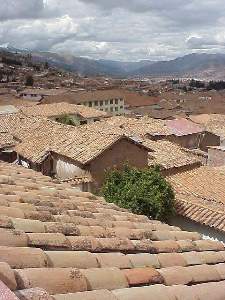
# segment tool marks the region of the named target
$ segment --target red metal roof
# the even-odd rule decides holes
[[[172,134],[179,136],[187,135],[197,133],[203,132],[203,129],[198,125],[193,122],[188,120],[184,118],[180,118],[182,119],[178,119],[165,121],[167,126],[171,131]]]

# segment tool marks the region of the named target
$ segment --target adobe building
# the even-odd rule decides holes
[[[165,123],[168,128],[171,132],[171,135],[168,135],[163,138],[168,140],[179,145],[184,148],[191,149],[199,149],[203,151],[207,152],[209,146],[219,146],[220,144],[220,137],[217,135],[213,133],[206,131],[205,129],[189,120],[183,118],[181,119],[169,120],[165,121]]]
[[[209,166],[216,167],[225,166],[225,146],[218,146],[216,147],[209,147],[208,150],[208,159],[207,163]]]
[[[79,181],[79,187],[82,182],[86,184],[82,186],[82,190],[88,191],[93,190],[98,190],[101,186],[104,180],[106,171],[115,168],[120,169],[127,163],[132,166],[139,168],[146,168],[148,165],[148,154],[150,150],[142,144],[136,142],[132,139],[125,136],[120,136],[116,135],[112,136],[108,136],[99,134],[94,135],[82,143],[79,142],[79,139],[72,141],[68,135],[63,145],[60,141],[53,146],[53,145],[46,149],[46,138],[39,139],[39,145],[37,145],[35,149],[32,146],[35,141],[31,140],[24,142],[16,146],[15,150],[18,156],[18,160],[21,165],[41,172],[45,175],[51,176],[63,181],[67,181],[71,180],[75,182]]]

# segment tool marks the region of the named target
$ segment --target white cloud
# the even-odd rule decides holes
[[[225,37],[224,31],[225,19],[224,14],[225,4],[224,0],[163,0],[159,1],[151,0],[115,0],[111,1],[97,0],[0,0],[0,44],[9,43],[15,47],[39,50],[62,51],[88,57],[123,60],[153,59],[151,60],[174,58],[181,55],[202,50],[210,52],[215,51],[224,51]]]

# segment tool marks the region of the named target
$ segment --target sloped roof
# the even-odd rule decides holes
[[[11,133],[5,132],[0,132],[0,148],[13,146],[17,143],[16,142],[14,138],[13,135],[9,134]]]
[[[31,137],[25,141],[19,144],[15,147],[15,151],[22,156],[27,159],[35,163],[41,163],[50,152],[54,152],[69,158],[84,165],[88,163],[97,157],[106,150],[113,145],[118,142],[122,139],[126,139],[131,143],[135,143],[139,147],[144,148],[146,152],[148,149],[143,145],[138,143],[124,135],[114,134],[106,134],[98,132],[86,132],[79,130],[69,132],[65,130],[60,132],[60,130],[54,133],[48,132],[44,135]]]
[[[211,132],[223,138],[225,138],[225,115],[217,114],[212,114],[206,115],[208,114],[201,114],[203,115],[198,115],[190,116],[189,118],[194,122],[202,125],[206,131]]]
[[[123,95],[121,91],[117,90],[97,90],[93,91],[85,91],[71,92],[65,93],[61,95],[47,97],[44,101],[44,103],[60,102],[64,101],[75,104],[82,103],[89,101],[97,101],[113,99],[118,98],[123,98]]]
[[[203,132],[203,128],[191,121],[184,118],[182,118],[180,119],[171,120],[165,121],[165,122],[168,128],[171,130],[172,134],[179,136],[183,136],[196,133],[200,133]]]
[[[158,299],[173,300],[194,299],[198,300],[219,299],[225,299],[225,284],[224,280],[225,264],[225,252],[223,243],[204,240],[199,233],[182,231],[178,228],[149,219],[141,215],[135,215],[110,203],[101,198],[88,193],[79,192],[66,183],[56,184],[50,179],[34,171],[13,165],[1,163],[0,168],[1,197],[0,216],[0,277],[4,284],[20,299],[45,299],[50,300],[73,299],[77,300],[82,299],[118,300],[131,299]],[[0,294],[6,288],[0,284]]]
[[[34,88],[32,89],[26,89],[20,92],[20,94],[33,94],[38,95],[51,96],[55,96],[60,95],[65,93],[67,91],[64,89],[44,89]]]
[[[85,118],[104,117],[108,116],[106,112],[100,111],[95,109],[80,105],[71,104],[64,102],[60,103],[44,104],[33,106],[20,107],[20,110],[24,115],[29,116],[50,117],[54,117],[64,115],[77,114]]]
[[[163,140],[155,142],[148,139],[143,140],[143,144],[153,150],[154,151],[148,154],[150,154],[149,159],[149,164],[150,166],[155,165],[160,165],[163,169],[167,169],[183,167],[183,166],[199,164],[201,163],[200,159],[199,159],[194,155],[183,150],[180,146],[175,144],[168,141],[163,141]]]
[[[200,168],[190,171],[174,175],[168,178],[175,190],[177,202],[177,212],[181,215],[203,225],[207,225],[220,231],[225,232],[225,167],[216,168],[218,167],[201,166]]]

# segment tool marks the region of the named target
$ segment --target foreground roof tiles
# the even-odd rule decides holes
[[[51,179],[33,171],[16,166],[0,163],[0,293],[7,296],[2,299],[39,300],[105,300],[150,299],[180,300],[186,299],[202,300],[213,299],[220,300],[225,299],[225,251],[223,243],[204,240],[199,233],[181,231],[179,228],[149,219],[145,216],[136,215],[107,202],[103,198],[87,193],[82,193],[73,188],[67,183],[54,183]]]

